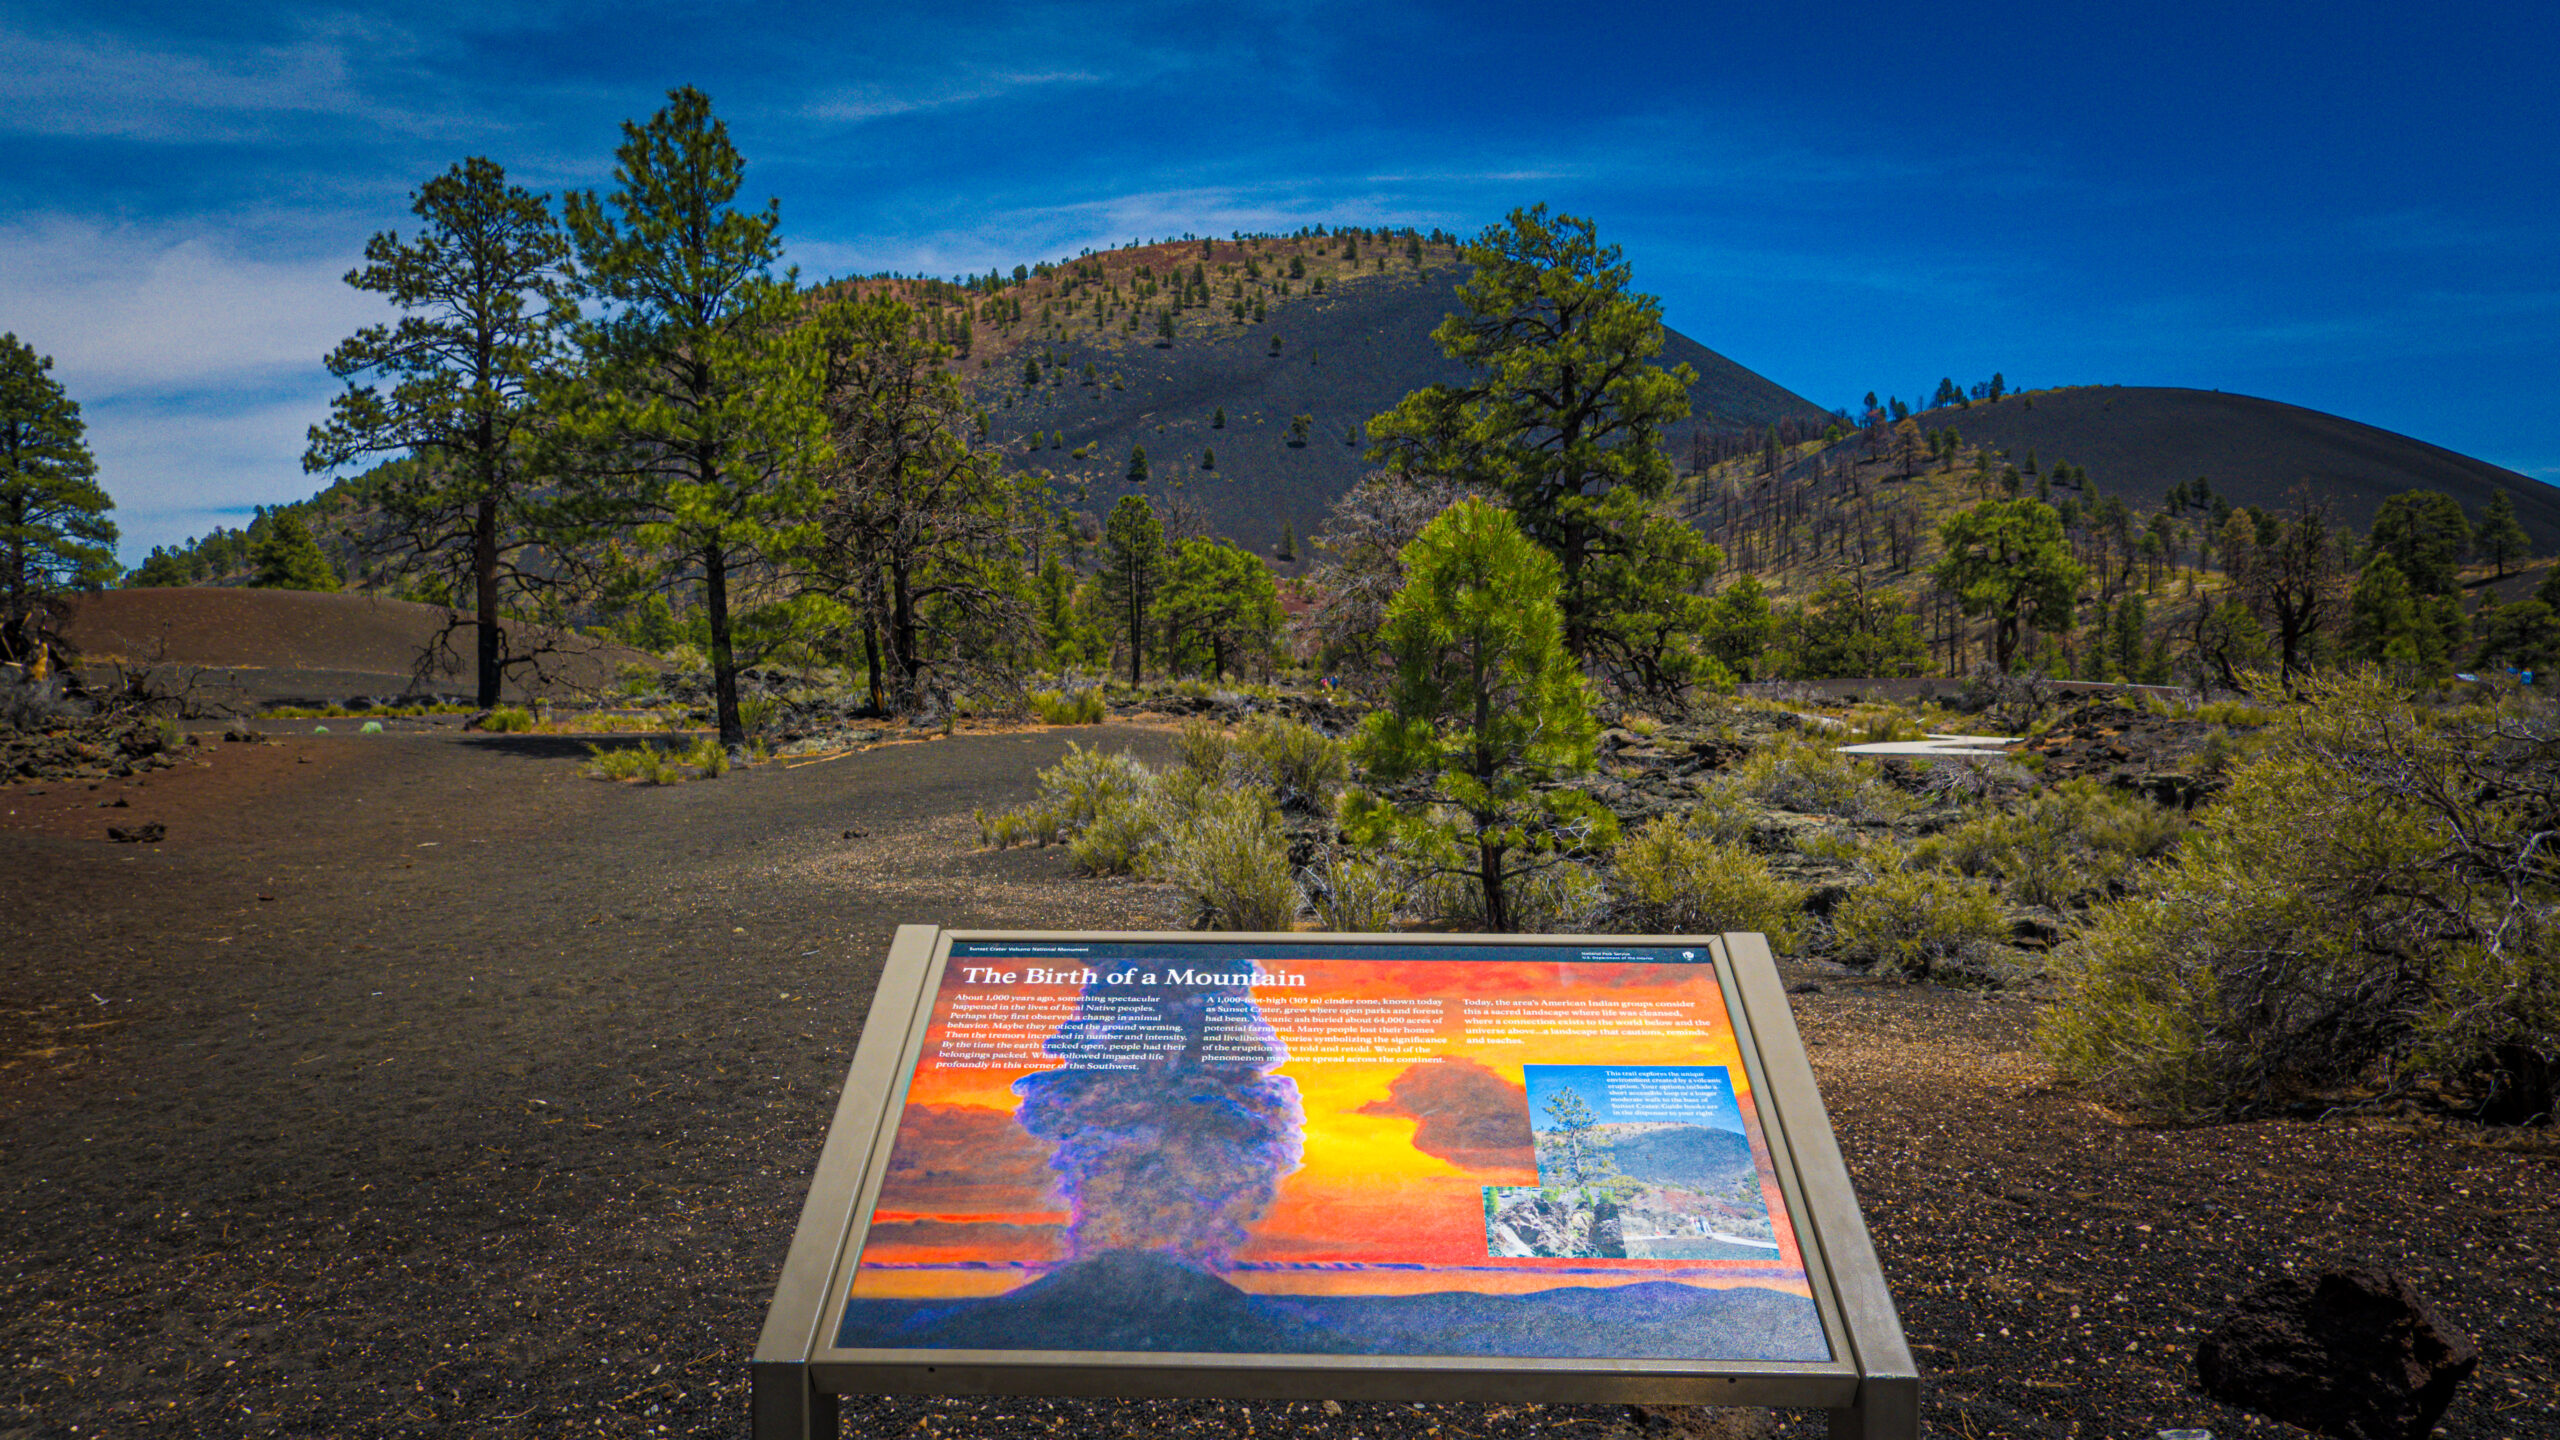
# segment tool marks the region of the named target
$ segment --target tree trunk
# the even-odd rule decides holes
[[[1508,933],[1512,928],[1509,900],[1506,892],[1503,862],[1505,847],[1493,842],[1479,839],[1479,877],[1484,895],[1488,930],[1494,933]]]
[[[903,566],[893,562],[889,567],[890,595],[890,646],[892,662],[898,667],[902,709],[906,708],[917,693],[921,662],[917,654],[914,606],[907,575]]]
[[[885,716],[887,712],[881,651],[876,620],[866,605],[863,623],[863,635],[870,699],[875,715]]]
[[[720,742],[725,749],[744,745],[745,739],[739,705],[736,669],[732,648],[724,553],[716,546],[704,549],[706,608],[709,622],[716,711]]]
[[[478,503],[473,528],[473,561],[477,609],[477,705],[482,710],[492,709],[499,703],[502,673],[500,662],[502,648],[500,632],[497,530],[497,500],[486,494]]]

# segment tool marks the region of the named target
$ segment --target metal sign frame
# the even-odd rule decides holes
[[[1658,1403],[1829,1409],[1834,1440],[1917,1440],[1919,1378],[1764,937],[1277,933],[948,931],[910,924],[897,931],[840,1096],[751,1366],[754,1440],[816,1440],[837,1435],[837,1395],[867,1393],[1351,1400]],[[1710,952],[1832,1357],[1828,1362],[926,1349],[838,1349],[828,1322],[843,1310],[952,946],[966,941],[1144,943],[1310,949],[1347,961],[1373,946],[1626,949],[1688,946]]]

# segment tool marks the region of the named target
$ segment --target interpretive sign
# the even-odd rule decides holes
[[[906,928],[892,951],[756,1358],[758,1440],[830,1433],[836,1393],[897,1392],[1675,1402],[1830,1406],[1850,1434],[1916,1434],[1916,1380],[1760,937],[993,934]]]

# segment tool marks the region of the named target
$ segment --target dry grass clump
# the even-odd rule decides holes
[[[1034,692],[1029,696],[1030,707],[1043,723],[1051,725],[1076,725],[1099,724],[1106,718],[1107,707],[1100,688],[1088,687],[1071,693],[1053,689]]]
[[[1198,808],[1181,817],[1166,836],[1158,856],[1160,876],[1185,896],[1194,928],[1231,931],[1277,931],[1289,929],[1305,900],[1291,874],[1286,836],[1267,794],[1226,789],[1205,794]]]
[[[1914,805],[1910,798],[1887,783],[1873,765],[1842,754],[1825,742],[1784,735],[1750,755],[1717,782],[1743,797],[1774,808],[1857,821],[1891,820],[1908,813]]]
[[[1918,842],[1909,853],[1911,866],[1999,880],[2004,895],[2015,902],[2057,908],[2088,896],[2112,893],[2125,888],[2139,866],[2169,853],[2189,827],[2184,816],[2133,795],[2109,790],[2092,780],[2081,778],[2038,792],[2014,812],[1985,814]]]
[[[1763,933],[1781,954],[1795,950],[1803,941],[1803,889],[1774,877],[1765,862],[1741,845],[1704,835],[1664,815],[1626,838],[1611,855],[1610,875],[1622,928],[1641,934],[1715,934],[1730,931]]]
[[[715,737],[703,736],[684,746],[644,743],[636,746],[610,747],[594,743],[587,745],[591,758],[585,765],[585,774],[598,780],[633,781],[651,785],[672,785],[693,778],[718,778],[729,769],[729,757]]]
[[[2009,931],[2000,907],[1985,883],[1970,878],[1919,870],[1901,870],[1880,875],[1841,902],[1831,915],[1837,955],[1843,960],[1911,978],[1968,981],[1998,980],[2007,974],[2006,945]]]

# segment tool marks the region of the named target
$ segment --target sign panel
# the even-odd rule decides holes
[[[1618,1357],[1800,1361],[1832,1358],[1714,964],[1699,948],[1155,943],[1095,940],[953,942],[833,1340],[838,1348]]]
[[[756,1352],[757,1440],[807,1440],[834,1434],[834,1394],[862,1392],[1757,1404],[1832,1408],[1835,1435],[1916,1436],[1917,1377],[1761,937],[1016,934],[904,928],[892,948]]]

